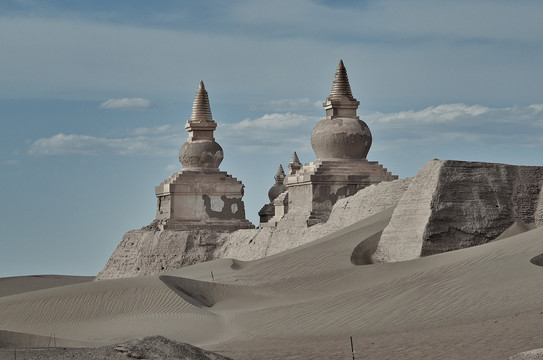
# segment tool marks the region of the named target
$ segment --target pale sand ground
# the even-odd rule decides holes
[[[85,282],[89,282],[93,280],[93,276],[75,276],[53,275],[36,275],[32,276],[23,276],[0,278],[0,297],[38,290],[62,286]]]
[[[375,246],[375,241],[390,219],[393,210],[387,210],[325,237],[289,251],[251,262],[242,262],[225,259],[200,264],[156,276],[85,283],[0,297],[0,346],[43,346],[50,335],[54,332],[59,346],[94,346],[117,343],[132,337],[159,335],[205,348],[236,359],[351,359],[349,336],[353,336],[358,359],[504,359],[520,352],[543,347],[543,267],[530,263],[530,259],[543,252],[543,228],[511,227],[507,238],[481,246],[399,263],[368,265],[353,265],[364,263],[365,246]],[[42,337],[24,336],[13,332],[34,334]]]

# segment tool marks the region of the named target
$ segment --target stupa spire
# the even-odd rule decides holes
[[[283,181],[285,177],[285,173],[283,168],[281,164],[280,164],[276,174],[274,178],[276,182],[276,184],[283,184]]]
[[[350,100],[354,100],[352,94],[347,72],[342,60],[340,60],[339,64],[336,70],[335,76],[333,82],[332,88],[330,93],[329,98],[339,98],[345,96],[347,96]]]
[[[289,171],[289,175],[291,175],[293,174],[302,167],[302,165],[300,161],[296,152],[294,152],[288,165]]]
[[[189,132],[189,138],[193,140],[214,140],[213,133],[217,126],[216,122],[212,118],[208,94],[205,88],[203,81],[200,81],[199,86],[194,99],[191,117],[190,118],[184,128]]]
[[[357,117],[356,111],[360,102],[355,99],[352,94],[346,69],[341,59],[336,70],[330,94],[326,99],[323,105],[326,111],[326,116],[331,118],[340,117]]]
[[[195,98],[193,103],[192,114],[190,118],[189,123],[197,122],[203,125],[206,123],[212,123],[216,128],[216,125],[212,118],[209,101],[208,94],[205,88],[203,81],[200,81],[198,90],[195,95]]]
[[[189,133],[189,138],[182,146],[179,153],[179,159],[183,166],[183,171],[218,171],[218,167],[223,159],[223,151],[219,144],[215,142],[214,135],[214,131],[217,126],[216,122],[212,119],[208,94],[205,88],[203,81],[200,81],[199,87],[195,95],[193,106],[192,115],[185,126],[185,128]]]

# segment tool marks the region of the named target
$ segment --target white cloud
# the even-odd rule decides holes
[[[445,104],[418,110],[412,110],[386,114],[376,113],[361,115],[362,119],[368,123],[376,141],[374,148],[400,150],[413,144],[479,143],[494,146],[512,146],[539,147],[543,146],[543,113],[537,110],[543,107],[540,103],[523,107],[493,108],[479,105],[451,104]],[[66,135],[61,133],[47,138],[38,139],[29,145],[28,153],[35,156],[72,154],[87,155],[100,155],[104,154],[166,156],[175,158],[180,146],[186,139],[186,134],[181,127],[167,124],[154,127],[136,129],[129,131],[131,136],[119,138],[109,138],[72,134]],[[310,138],[312,130],[321,117],[290,113],[270,113],[254,119],[247,118],[233,124],[221,123],[215,134],[218,143],[226,149],[233,148],[246,153],[275,153],[287,149],[294,151],[310,151]]]
[[[307,123],[314,123],[318,117],[289,113],[274,113],[270,114],[266,114],[261,117],[254,119],[247,118],[231,126],[236,129],[244,129],[279,130],[294,128]]]
[[[179,129],[175,129],[175,127],[169,124],[153,127],[147,128],[149,127],[142,127],[131,130],[131,134],[136,135],[156,135],[170,133],[173,131],[179,131]]]
[[[308,98],[299,98],[295,99],[287,99],[273,100],[260,105],[254,106],[255,109],[272,111],[277,112],[302,112],[309,111],[322,110],[322,101],[312,101]]]
[[[412,110],[386,114],[376,113],[361,116],[370,126],[371,131],[387,138],[380,142],[380,147],[405,147],[407,143],[447,144],[457,142],[486,144],[493,146],[513,146],[542,147],[543,143],[539,140],[543,135],[543,115],[539,109],[543,109],[542,105],[519,106],[500,108],[492,108],[479,105],[468,106],[464,104],[445,104],[417,111]]]
[[[533,113],[538,113],[543,111],[543,104],[533,104],[528,107],[529,108],[531,109],[535,112]]]
[[[386,114],[375,113],[370,117],[384,123],[399,121],[400,122],[408,121],[413,122],[434,123],[447,122],[455,120],[462,117],[475,117],[489,112],[491,109],[487,107],[479,105],[468,106],[464,104],[445,104],[440,106],[429,107],[425,109],[417,111],[411,110],[394,113]]]
[[[220,124],[216,137],[223,147],[233,147],[242,152],[249,153],[274,153],[282,150],[286,148],[298,151],[310,147],[309,137],[314,126],[321,118],[321,117],[290,113],[270,113],[254,119],[247,118],[232,124]]]
[[[100,108],[105,109],[144,109],[148,108],[152,106],[152,104],[150,100],[139,97],[137,98],[129,98],[113,99],[109,99],[104,102],[100,104]]]
[[[179,147],[180,140],[178,135],[171,135],[152,137],[147,137],[141,136],[121,138],[105,138],[83,135],[70,134],[66,135],[61,133],[50,137],[38,139],[31,144],[28,150],[29,155],[37,156],[58,155],[68,155],[72,154],[81,155],[101,155],[105,154],[128,155],[170,156],[176,153],[176,147]]]

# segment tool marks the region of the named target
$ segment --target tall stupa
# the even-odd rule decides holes
[[[323,105],[327,115],[314,127],[311,137],[311,144],[317,158],[315,162],[307,164],[286,177],[284,183],[288,191],[288,211],[302,214],[307,217],[307,225],[311,226],[317,223],[326,222],[333,206],[337,200],[353,195],[360,189],[384,181],[397,180],[398,176],[393,175],[375,161],[368,161],[366,158],[372,143],[372,136],[368,125],[357,116],[357,109],[360,103],[353,97],[346,69],[341,59],[335,73],[335,75],[330,93]]]
[[[201,81],[195,96],[191,117],[184,128],[190,135],[179,151],[179,160],[182,165],[182,170],[177,172],[155,188],[157,199],[157,209],[156,218],[151,225],[160,229],[178,230],[205,229],[214,228],[227,231],[255,227],[245,218],[245,209],[243,200],[244,186],[240,181],[225,172],[219,171],[219,166],[223,159],[223,148],[215,141],[214,134],[217,125],[212,117],[208,95],[203,82]]]

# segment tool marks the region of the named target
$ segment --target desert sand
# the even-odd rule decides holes
[[[89,282],[0,296],[0,347],[46,346],[53,333],[58,347],[94,347],[119,343],[134,338],[157,335],[198,346],[235,359],[351,359],[349,336],[353,337],[357,359],[505,359],[521,352],[543,347],[543,268],[533,258],[543,253],[543,228],[513,225],[504,238],[479,246],[397,263],[368,264],[368,256],[394,211],[390,208],[322,238],[288,251],[250,262],[222,259],[199,264],[155,276]]]
[[[53,275],[36,275],[34,276],[18,276],[14,277],[0,278],[0,297],[10,295],[32,291],[56,287],[74,284],[78,283],[89,282],[93,280],[93,276],[75,276]]]

